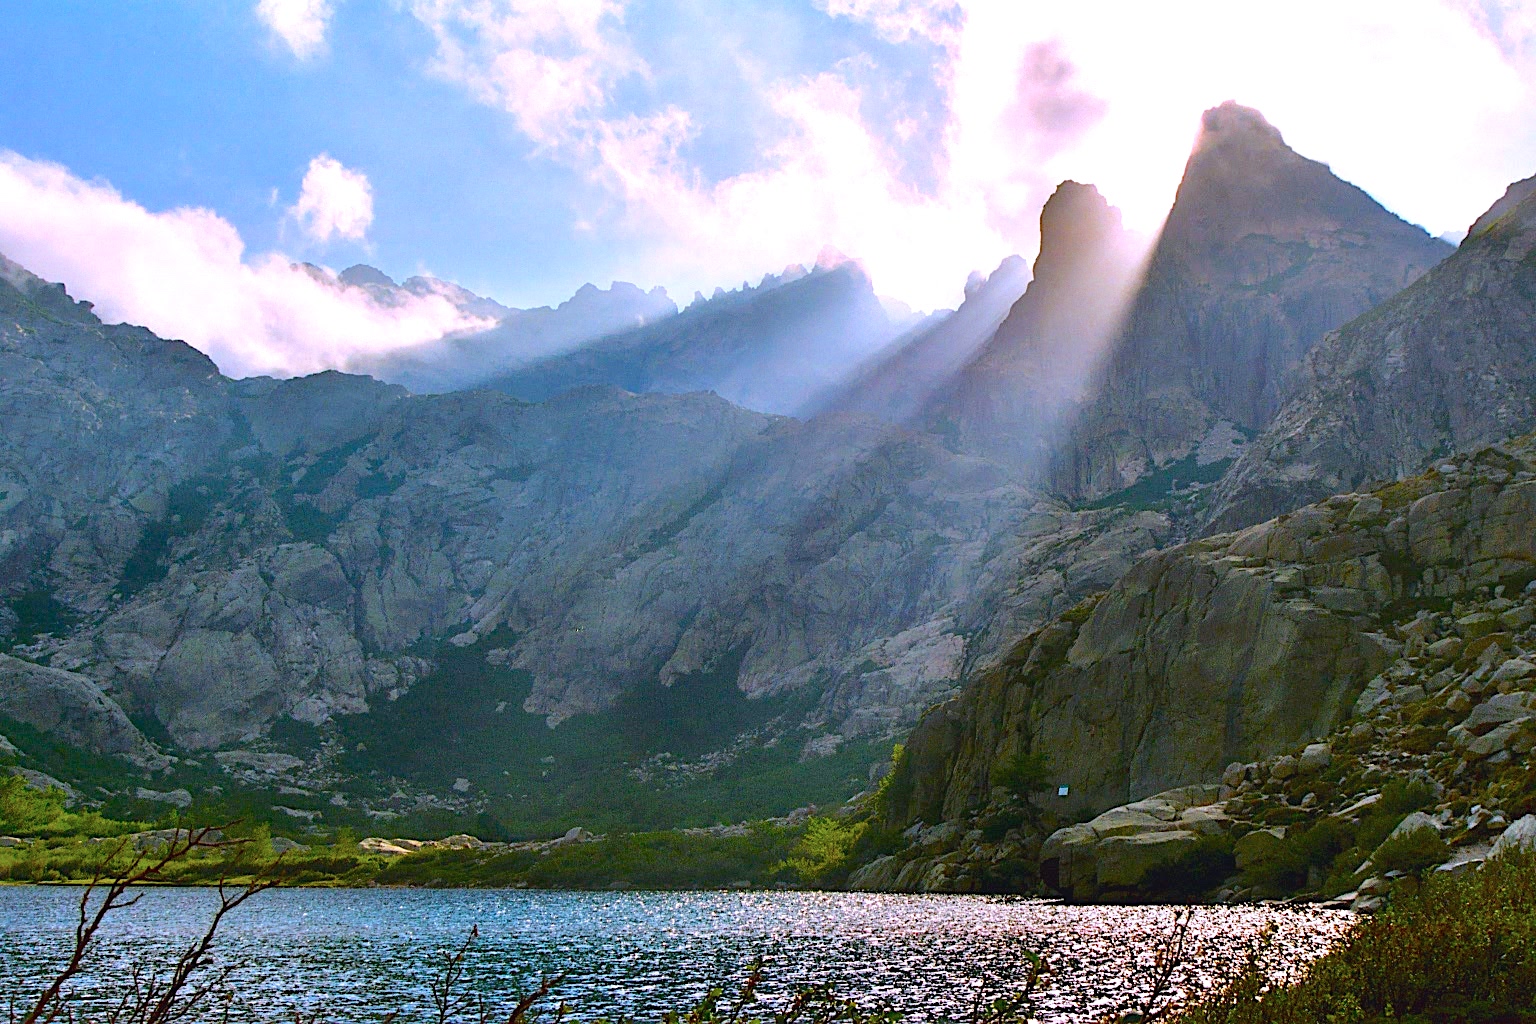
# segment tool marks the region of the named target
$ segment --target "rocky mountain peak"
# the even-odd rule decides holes
[[[1415,473],[1449,450],[1467,449],[1536,427],[1536,356],[1532,344],[1536,327],[1536,179],[1517,182],[1475,225],[1459,249],[1420,280],[1329,335],[1309,354],[1285,403],[1220,483],[1210,522],[1214,530],[1246,525],[1332,493]]]
[[[342,284],[362,287],[375,286],[390,289],[398,287],[397,283],[391,278],[376,268],[363,264],[357,264],[342,271],[337,277]]]
[[[1123,250],[1127,240],[1119,210],[1108,203],[1095,186],[1069,180],[1061,183],[1042,209],[1040,221],[1041,241],[1039,253],[1035,262],[1032,288],[1050,289],[1060,287],[1086,270],[1103,262],[1105,257]]]
[[[1503,196],[1487,211],[1475,221],[1468,231],[1468,238],[1481,234],[1497,223],[1513,214],[1518,214],[1510,220],[1512,224],[1517,223],[1520,229],[1536,228],[1536,203],[1527,202],[1536,192],[1536,174],[1510,185]]]
[[[1216,107],[1210,108],[1202,114],[1200,131],[1194,149],[1195,156],[1200,156],[1221,151],[1241,151],[1256,155],[1266,153],[1273,155],[1282,154],[1295,158],[1296,154],[1285,144],[1282,134],[1256,109],[1229,100]]]
[[[37,276],[0,253],[0,308],[21,303],[46,310],[53,315],[88,323],[98,323],[91,302],[76,302],[67,292],[63,284],[51,283]]]
[[[1097,390],[1056,461],[1052,483],[1072,496],[1098,498],[1185,460],[1223,422],[1254,432],[1267,426],[1294,379],[1302,358],[1324,334],[1402,290],[1453,250],[1383,208],[1365,192],[1335,176],[1326,165],[1296,154],[1259,112],[1229,102],[1207,111],[1166,224],[1095,385]]]

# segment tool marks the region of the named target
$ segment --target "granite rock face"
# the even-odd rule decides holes
[[[1400,294],[1329,336],[1305,361],[1292,396],[1221,482],[1210,521],[1213,530],[1240,526],[1338,491],[1415,474],[1447,453],[1497,441],[1536,427],[1536,200],[1528,180],[1518,184],[1480,220],[1455,254]]]
[[[955,699],[927,714],[908,743],[909,790],[897,820],[935,822],[960,820],[988,804],[991,765],[1019,750],[1049,752],[1061,784],[1071,786],[1071,807],[1105,806],[1175,786],[1218,778],[1224,764],[1260,758],[1322,737],[1348,716],[1361,690],[1399,651],[1376,632],[1377,617],[1400,601],[1453,598],[1530,576],[1536,553],[1536,450],[1530,437],[1459,460],[1457,474],[1432,473],[1373,493],[1342,495],[1242,531],[1185,544],[1146,556],[1100,598],[1037,630]],[[1308,755],[1305,750],[1289,771],[1296,776]]]
[[[1134,238],[1122,228],[1119,211],[1110,206],[1094,187],[1069,180],[1061,184],[1042,209],[1040,224],[1041,245],[1032,280],[994,333],[926,404],[921,415],[926,426],[959,450],[973,452],[1013,466],[1033,478],[1048,465],[1063,428],[1091,392],[1099,366],[1140,279],[1144,254]]]
[[[143,521],[165,514],[170,488],[209,463],[231,434],[230,402],[223,379],[209,359],[183,343],[161,340],[142,328],[102,325],[86,303],[76,303],[63,292],[0,256],[0,401],[5,427],[0,432],[0,587],[11,592],[25,589],[36,573],[50,573],[71,605],[92,610],[104,607],[112,577],[135,547]]]
[[[0,713],[82,749],[101,755],[121,755],[148,765],[158,757],[152,747],[117,704],[107,697],[94,682],[78,675],[28,663],[5,655],[0,655]]]

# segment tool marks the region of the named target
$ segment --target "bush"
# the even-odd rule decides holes
[[[1422,828],[1389,837],[1372,853],[1371,861],[1377,873],[1382,874],[1394,871],[1400,871],[1406,874],[1419,874],[1428,868],[1445,862],[1451,855],[1451,849],[1433,828]]]
[[[1307,830],[1290,832],[1273,856],[1247,867],[1242,875],[1245,884],[1273,894],[1293,891],[1307,885],[1313,868],[1331,868],[1352,844],[1348,827],[1335,820],[1324,818]]]
[[[868,827],[866,822],[851,823],[831,818],[814,817],[808,822],[805,834],[784,862],[784,867],[795,874],[801,882],[812,885],[826,885],[842,881],[851,866],[851,856],[859,840]]]
[[[1183,1024],[1308,1024],[1323,1022],[1433,1021],[1448,1024],[1514,1024],[1536,1021],[1536,856],[1514,853],[1460,878],[1432,877],[1416,894],[1394,897],[1391,907],[1350,931],[1340,946],[1313,963],[1299,982],[1267,991],[1268,972],[1259,955],[1210,995],[1176,1015]]]
[[[1044,752],[1021,751],[994,764],[991,773],[991,780],[994,785],[1002,787],[1027,802],[1036,794],[1049,788],[1054,771],[1049,754]]]
[[[1173,864],[1160,866],[1149,871],[1143,882],[1143,888],[1150,892],[1173,897],[1194,897],[1213,888],[1231,875],[1234,868],[1233,841],[1228,835],[1202,835],[1191,850]]]

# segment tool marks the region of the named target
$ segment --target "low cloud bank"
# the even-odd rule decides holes
[[[208,354],[229,376],[296,375],[344,365],[361,355],[376,354],[491,326],[491,321],[465,315],[442,295],[407,296],[385,305],[360,288],[340,287],[329,274],[297,264],[279,253],[248,255],[238,230],[211,210],[185,207],[155,213],[126,198],[105,182],[83,180],[62,166],[0,150],[0,251],[40,276],[65,283],[74,296],[92,301],[104,321],[140,324],[164,337],[184,340]],[[312,219],[334,235],[367,230],[358,203],[355,182],[340,181],[352,205],[323,205],[317,197]]]

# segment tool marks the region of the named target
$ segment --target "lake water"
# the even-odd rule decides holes
[[[427,986],[438,974],[444,953],[479,927],[467,957],[469,985],[501,1005],[546,974],[565,976],[555,991],[579,1018],[623,1014],[649,1017],[698,997],[712,984],[734,985],[757,957],[765,961],[764,997],[771,1003],[801,984],[832,981],[843,994],[886,1003],[917,1018],[967,1018],[979,984],[1009,985],[1024,976],[1026,949],[1044,957],[1052,973],[1037,1010],[1041,1021],[1088,1020],[1131,1007],[1173,919],[1173,909],[1076,907],[1017,898],[760,892],[590,893],[493,890],[355,890],[293,889],[263,892],[228,917],[215,947],[239,994],[232,1020],[294,1020],[296,1009],[334,1021],[379,1020],[387,1010],[402,1009],[402,1020],[425,1019]],[[1263,929],[1273,927],[1271,955],[1276,966],[1293,968],[1325,950],[1351,920],[1341,912],[1254,908],[1198,908],[1190,931],[1192,951],[1180,982],[1191,989],[1207,982],[1213,971],[1239,960]],[[156,889],[114,920],[78,991],[124,976],[135,961],[164,961],[202,932],[216,896],[204,889]],[[65,962],[80,890],[66,887],[0,887],[0,977],[11,992],[35,992],[40,978]]]

